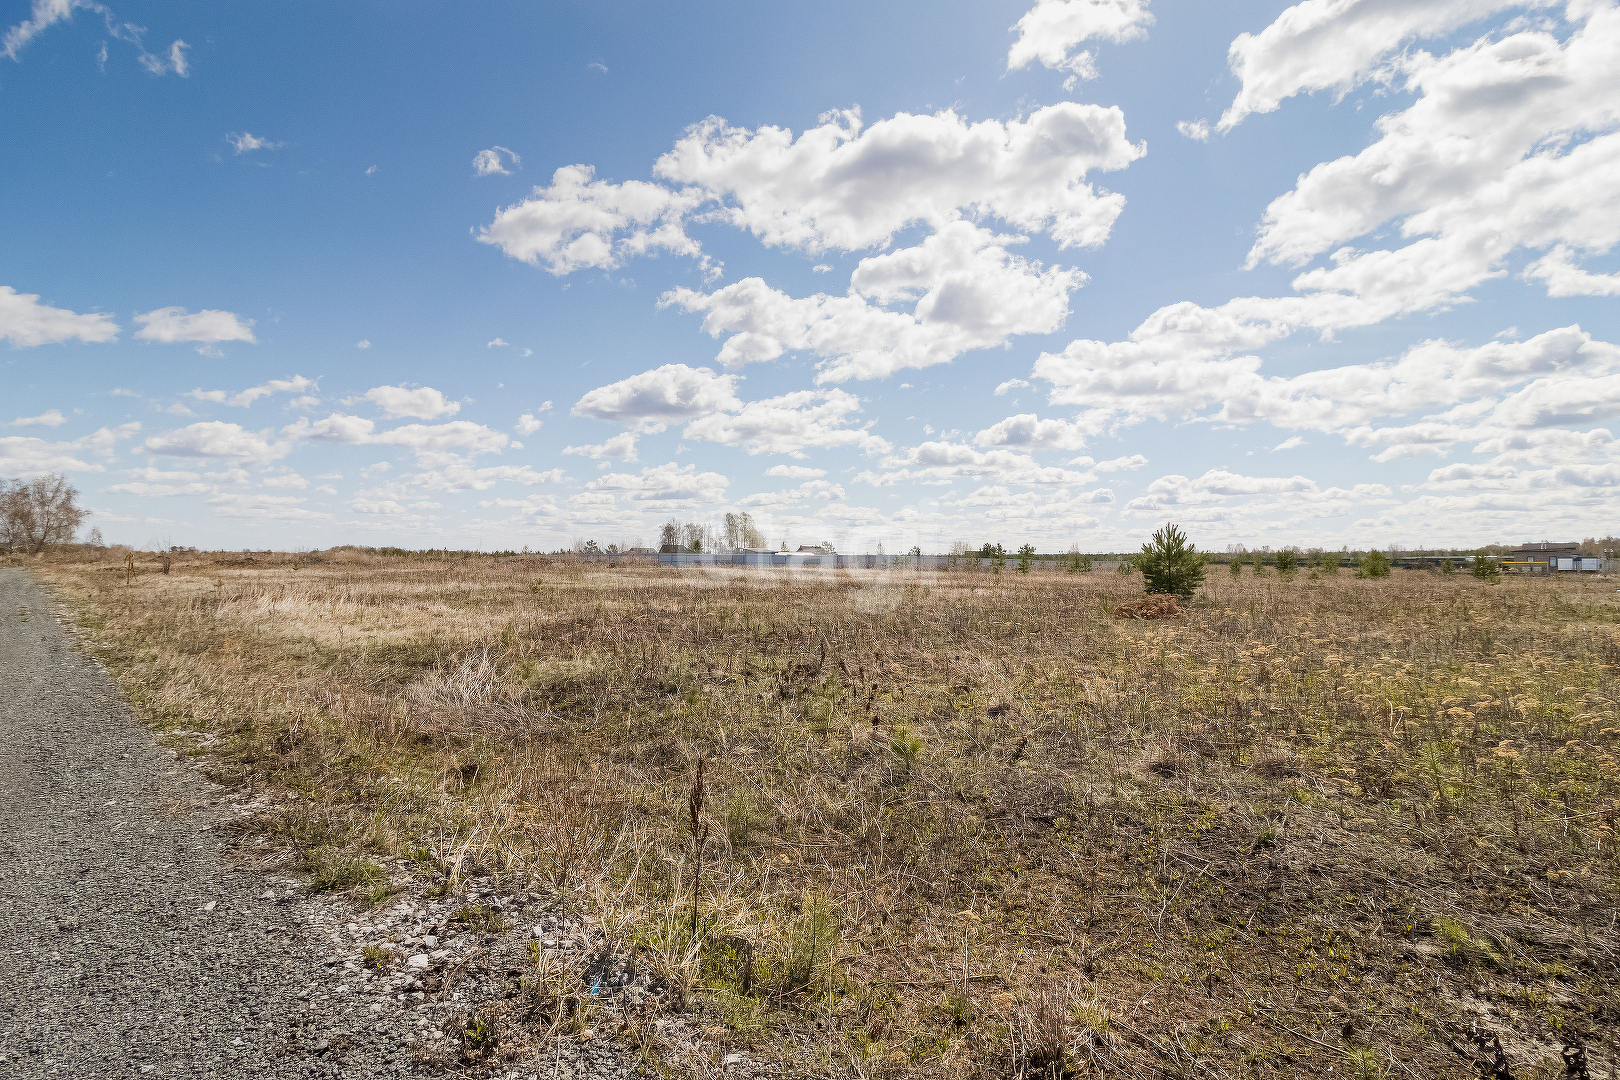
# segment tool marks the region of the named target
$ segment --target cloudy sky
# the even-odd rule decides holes
[[[749,510],[773,542],[942,550],[955,540],[1114,550],[1173,519],[1203,545],[1459,545],[1614,533],[1620,473],[1620,257],[1620,11],[1610,0],[1245,0],[937,0],[932,4],[236,4],[0,0],[0,475],[70,474],[109,540],[235,548],[353,543],[496,548],[651,540],[660,522]]]

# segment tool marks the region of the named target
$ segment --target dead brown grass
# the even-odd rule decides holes
[[[1608,581],[1508,581],[1495,588],[1462,576],[1212,578],[1176,620],[1152,623],[1108,617],[1141,593],[1137,574],[917,575],[594,569],[546,558],[390,559],[338,552],[241,560],[190,556],[124,586],[120,567],[61,562],[39,570],[77,610],[140,711],[156,726],[206,741],[232,780],[301,791],[303,807],[265,825],[291,849],[331,846],[414,854],[452,887],[473,868],[543,881],[681,989],[718,1042],[755,1047],[805,1073],[860,1076],[971,1075],[1454,1076],[1473,1076],[1470,1024],[1497,1032],[1518,1077],[1563,1075],[1560,1047],[1581,1036],[1596,1076],[1614,1067],[1602,1040],[1620,1019],[1615,822],[1620,775],[1615,588]],[[696,761],[706,762],[699,874],[692,873],[691,787]]]

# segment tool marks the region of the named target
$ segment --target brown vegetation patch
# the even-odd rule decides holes
[[[1178,599],[1175,595],[1159,594],[1120,603],[1115,608],[1115,618],[1150,620],[1180,618],[1182,611]]]
[[[1561,1075],[1560,1047],[1584,1038],[1593,1076],[1615,1068],[1602,1034],[1620,1022],[1615,816],[1620,810],[1620,641],[1613,583],[1429,577],[1213,578],[1180,618],[1153,624],[1105,617],[1139,601],[1137,575],[616,570],[531,558],[381,557],[343,551],[231,560],[189,555],[125,581],[88,562],[41,566],[149,722],[206,741],[222,776],[305,796],[264,824],[282,848],[410,857],[448,891],[475,869],[545,889],[660,976],[693,1011],[707,1061],[744,1046],[800,1075],[905,1076],[1471,1076],[1470,1024],[1496,1031],[1517,1077]],[[693,830],[691,784],[701,758],[706,787]]]

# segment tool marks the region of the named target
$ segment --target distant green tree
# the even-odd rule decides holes
[[[1002,544],[998,543],[994,545],[986,543],[983,549],[983,557],[990,559],[992,573],[998,575],[1006,568],[1007,554]]]
[[[1253,564],[1256,575],[1263,575],[1265,572],[1265,561],[1263,552],[1257,551],[1253,553]]]
[[[1325,550],[1318,553],[1316,557],[1316,569],[1322,572],[1336,574],[1339,568],[1340,555],[1336,552],[1330,552]]]
[[[1471,564],[1471,572],[1477,579],[1492,584],[1499,584],[1501,576],[1501,568],[1499,562],[1482,554],[1475,554]]]
[[[1280,575],[1290,575],[1296,568],[1296,557],[1293,551],[1285,548],[1278,551],[1276,555],[1276,566]]]
[[[1092,560],[1090,555],[1072,549],[1067,557],[1066,568],[1068,573],[1090,573],[1092,569]]]
[[[1035,553],[1034,545],[1026,543],[1018,549],[1019,560],[1016,568],[1021,575],[1030,573],[1032,566],[1032,558]]]
[[[1228,568],[1230,575],[1234,578],[1241,576],[1243,562],[1241,555],[1233,555],[1228,558]]]
[[[1184,598],[1190,597],[1202,582],[1206,568],[1207,556],[1197,551],[1177,526],[1168,524],[1153,535],[1151,542],[1144,544],[1141,553],[1135,557],[1137,564],[1143,573],[1146,593],[1171,594]]]
[[[1362,557],[1358,566],[1357,577],[1364,578],[1382,578],[1390,575],[1390,564],[1388,559],[1381,550],[1371,550]]]
[[[1441,560],[1440,567],[1441,574],[1454,574],[1456,570],[1455,562],[1451,559],[1447,558]]]

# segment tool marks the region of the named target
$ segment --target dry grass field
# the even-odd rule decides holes
[[[444,890],[475,870],[534,880],[631,949],[721,1046],[746,1046],[795,1075],[905,1076],[1468,1077],[1500,1046],[1502,1077],[1582,1076],[1560,1054],[1584,1043],[1591,1076],[1614,1075],[1620,1004],[1616,814],[1620,807],[1620,593],[1612,580],[1506,580],[1494,587],[1461,575],[1229,574],[1220,566],[1176,620],[1116,620],[1115,604],[1142,594],[1138,574],[909,573],[588,567],[547,557],[383,557],[342,549],[304,555],[181,556],[170,573],[67,559],[38,565],[144,717],[179,746],[204,747],[232,781],[301,792],[297,805],[259,823],[291,857],[406,853]]]

